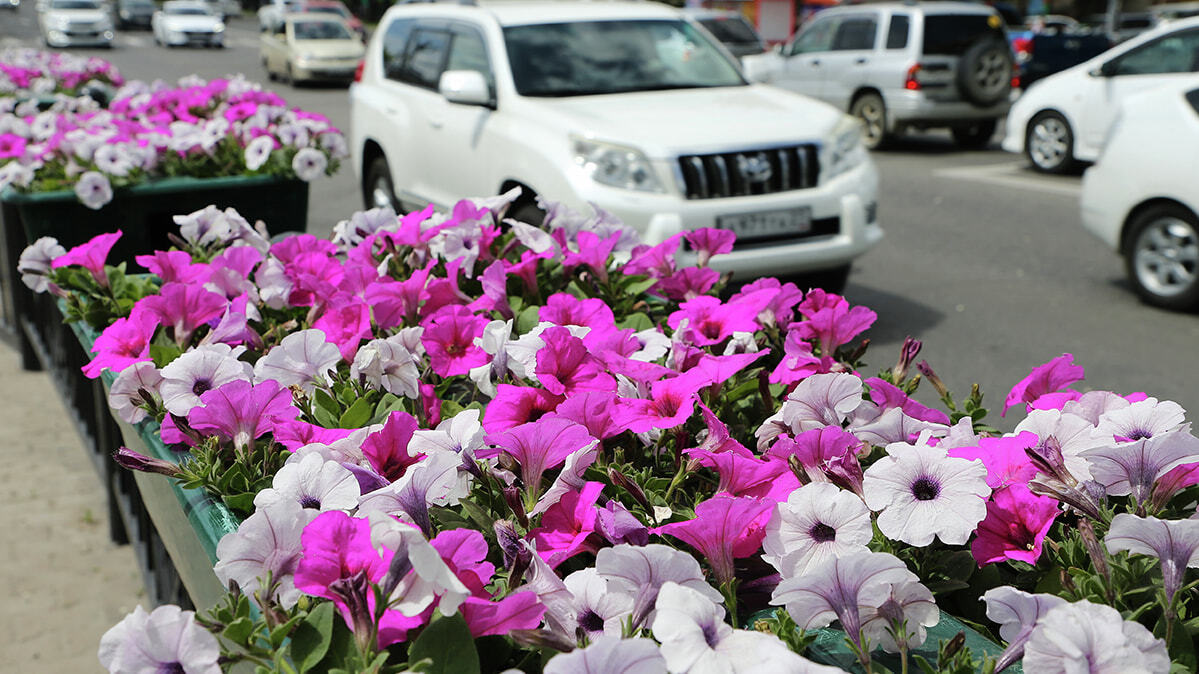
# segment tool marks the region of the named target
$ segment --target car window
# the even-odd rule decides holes
[[[604,20],[513,26],[504,28],[505,44],[517,91],[524,96],[573,96],[690,88],[740,86],[746,84],[735,65],[704,32],[689,22],[674,19],[652,20]]]
[[[408,39],[415,24],[413,19],[402,19],[391,22],[383,36],[383,71],[386,78],[398,80]]]
[[[1126,53],[1114,60],[1114,65],[1108,67],[1114,75],[1137,75],[1194,72],[1199,71],[1199,30],[1192,30],[1167,35]]]
[[[399,74],[400,81],[431,89],[436,89],[445,64],[450,42],[450,32],[439,29],[435,30],[418,28],[414,31],[405,51],[404,61]]]
[[[908,15],[904,14],[893,14],[891,18],[885,46],[886,49],[903,49],[907,47],[910,25],[910,19]]]
[[[853,17],[844,19],[837,28],[832,44],[832,50],[868,50],[873,49],[877,27],[877,21],[875,17]]]
[[[326,21],[298,21],[293,24],[294,38],[298,40],[342,40],[353,39],[350,33],[344,24]]]
[[[724,43],[739,44],[759,44],[760,40],[752,26],[742,17],[722,17],[700,19],[699,23],[719,40]]]
[[[486,48],[483,38],[476,31],[469,29],[455,29],[447,62],[446,70],[472,70],[483,74],[488,83],[490,89],[494,92],[494,80],[489,62]]]
[[[835,17],[820,19],[818,18],[801,31],[792,44],[788,53],[797,54],[828,51],[831,47],[836,30],[841,20]]]
[[[1002,28],[1003,22],[998,15],[972,14],[959,15],[945,14],[943,15],[926,15],[924,21],[924,37],[923,52],[927,55],[941,55],[960,56],[971,46],[981,39],[990,38],[1006,41],[1006,35]]]

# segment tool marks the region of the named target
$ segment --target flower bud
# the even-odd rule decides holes
[[[1107,563],[1107,556],[1097,537],[1092,524],[1089,519],[1079,519],[1076,525],[1085,548],[1096,571],[1104,578],[1106,587],[1110,587],[1112,579],[1110,569]]]
[[[916,365],[917,369],[934,388],[942,398],[949,394],[949,390],[927,362],[923,360]]]
[[[570,652],[577,646],[564,637],[552,631],[539,629],[517,629],[507,632],[509,636],[520,645],[537,649],[550,648],[562,652]]]
[[[643,507],[647,509],[651,507],[648,499],[643,489],[637,483],[614,468],[610,467],[608,470],[608,476],[614,485],[625,490]]]
[[[513,514],[513,515],[523,528],[528,529],[529,524],[526,512],[523,503],[523,492],[515,486],[503,487],[502,491],[504,500]]]
[[[112,455],[114,460],[121,466],[127,469],[151,473],[156,473],[178,478],[182,476],[179,466],[170,462],[146,456],[122,446]]]
[[[892,381],[897,385],[903,381],[907,376],[907,372],[913,360],[919,353],[922,347],[922,342],[909,336],[904,339],[899,358],[892,370]]]

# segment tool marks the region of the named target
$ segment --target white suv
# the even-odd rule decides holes
[[[732,58],[702,29],[674,10],[656,3],[505,2],[481,6],[440,3],[401,4],[388,9],[372,38],[357,82],[351,86],[351,148],[367,206],[419,207],[431,202],[443,209],[462,197],[498,194],[519,186],[523,194],[511,213],[519,219],[540,223],[537,195],[584,211],[592,203],[640,230],[649,244],[684,230],[713,226],[733,230],[739,236],[735,252],[713,259],[713,267],[746,275],[828,272],[821,280],[829,286],[843,285],[850,263],[882,239],[877,220],[877,172],[860,140],[859,123],[829,106],[789,92],[745,82]]]

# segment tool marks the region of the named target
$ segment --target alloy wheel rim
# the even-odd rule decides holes
[[[1003,55],[997,51],[990,51],[979,60],[975,73],[975,80],[982,90],[988,93],[998,92],[1003,86],[1007,78],[1007,63]]]
[[[379,208],[385,207],[394,209],[394,204],[390,195],[390,189],[385,179],[380,178],[375,181],[371,193],[371,198],[373,206]]]
[[[1033,128],[1030,137],[1029,149],[1033,160],[1038,166],[1050,168],[1060,165],[1069,150],[1068,132],[1064,123],[1056,118],[1048,118],[1038,122]]]
[[[867,102],[860,105],[858,109],[858,116],[862,121],[864,125],[864,134],[868,143],[873,144],[877,142],[882,136],[882,112],[879,106],[871,102]]]
[[[1134,255],[1134,266],[1138,281],[1148,290],[1159,296],[1176,296],[1191,289],[1199,278],[1199,234],[1190,223],[1175,217],[1164,217],[1150,223],[1140,234],[1136,243]]]

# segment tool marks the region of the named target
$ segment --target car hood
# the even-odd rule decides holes
[[[212,30],[223,22],[218,17],[212,16],[184,15],[170,15],[162,14],[160,20],[163,26],[172,30]]]
[[[736,147],[784,145],[819,140],[830,133],[843,114],[831,106],[797,94],[761,85],[735,87],[660,91],[537,100],[563,117],[563,123],[575,132],[599,141],[617,141],[625,145],[634,145],[651,157],[665,158],[692,153],[698,154],[730,150],[729,138],[736,138]]]
[[[107,19],[108,15],[104,11],[96,10],[65,10],[55,9],[46,11],[46,18],[53,20],[68,20],[81,23],[88,22],[101,22]]]
[[[359,58],[363,56],[365,50],[359,41],[351,39],[352,40],[295,40],[292,47],[294,51],[312,55],[318,58]]]

